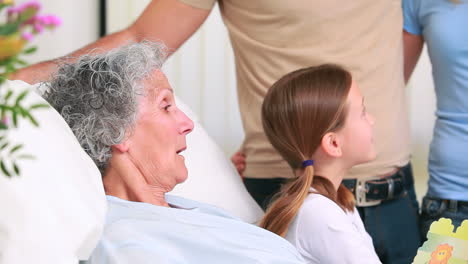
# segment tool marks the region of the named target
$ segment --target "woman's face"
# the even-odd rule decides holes
[[[176,106],[172,88],[171,88],[165,75],[161,71],[156,71],[151,78],[145,82],[146,95],[141,100],[136,124],[133,132],[128,140],[128,153],[133,163],[143,175],[150,186],[162,188],[166,191],[172,190],[175,185],[186,180],[187,174],[184,157],[179,154],[186,149],[186,135],[192,131],[193,127],[193,122],[180,110]]]
[[[373,136],[373,129],[374,119],[366,110],[364,99],[358,87],[355,82],[353,82],[348,95],[347,102],[347,111],[348,111],[344,127],[338,132],[343,138],[343,144],[342,149],[344,158],[349,161],[351,166],[367,162],[375,159],[376,155]]]

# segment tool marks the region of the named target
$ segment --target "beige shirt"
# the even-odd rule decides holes
[[[403,78],[402,27],[401,0],[354,0],[350,1],[330,0],[218,0],[224,22],[228,30],[235,54],[239,102],[242,120],[246,136],[242,146],[247,158],[245,176],[254,178],[292,177],[291,170],[269,143],[263,131],[261,123],[261,103],[269,87],[282,76],[299,68],[326,63],[340,64],[350,70],[361,89],[365,98],[368,111],[375,117],[375,139],[378,155],[374,161],[353,168],[347,178],[370,177],[385,174],[397,167],[409,163],[410,153],[409,125]],[[192,6],[205,9],[212,8],[216,0],[178,0]]]

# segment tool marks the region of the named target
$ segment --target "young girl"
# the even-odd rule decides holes
[[[295,246],[308,263],[380,263],[373,247],[372,240],[365,230],[359,215],[355,208],[353,195],[341,183],[343,178],[351,167],[374,159],[376,155],[373,143],[373,118],[365,111],[364,98],[349,72],[337,65],[323,65],[298,70],[288,74],[276,82],[266,95],[262,108],[262,119],[265,132],[269,140],[274,147],[289,164],[296,177],[290,180],[282,189],[262,219],[260,226],[286,238]]]

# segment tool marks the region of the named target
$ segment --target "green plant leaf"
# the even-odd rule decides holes
[[[12,119],[14,127],[17,127],[18,123],[18,116],[17,118],[18,113],[15,111],[13,111],[12,114]]]
[[[18,17],[19,22],[23,22],[28,20],[33,17],[38,13],[38,10],[34,8],[29,8],[31,7],[24,9],[24,11],[20,13],[19,19]]]
[[[37,127],[39,126],[39,124],[36,120],[29,112],[25,112],[25,116],[29,119],[32,124]]]
[[[49,108],[49,105],[47,104],[34,104],[30,106],[29,109],[30,110],[38,109],[43,108]]]
[[[8,128],[8,126],[2,122],[0,120],[0,130],[7,130]]]
[[[10,56],[12,57],[5,58],[1,60],[0,61],[0,66],[5,66],[12,63],[14,59],[13,57],[15,56]]]
[[[16,145],[12,148],[10,149],[9,154],[10,155],[14,153],[24,147],[24,144],[18,144]]]
[[[28,118],[31,123],[38,128],[39,124],[32,114],[27,110],[19,106],[17,108],[19,112],[20,112],[23,117]]]
[[[20,159],[26,159],[33,160],[36,158],[32,155],[28,154],[22,154],[20,155],[19,155],[15,158]]]
[[[13,94],[13,91],[9,90],[5,96],[4,99],[5,103],[7,103],[9,99],[10,99]]]
[[[18,64],[21,66],[26,66],[29,64],[25,61],[20,59],[17,59],[16,62]]]
[[[0,11],[4,9],[6,7],[10,5],[11,4],[0,3]]]
[[[18,23],[8,23],[1,26],[0,27],[0,35],[7,36],[12,34],[18,31],[19,25]]]
[[[11,173],[9,172],[5,166],[4,161],[2,160],[0,160],[0,168],[1,170],[6,176],[11,177]]]
[[[19,176],[20,174],[20,170],[16,163],[13,162],[13,169],[16,175]]]
[[[28,111],[21,106],[15,106],[15,111],[19,112],[22,115],[20,116],[27,117],[28,113],[29,115]]]
[[[0,115],[1,119],[4,119],[6,116],[6,111],[9,111],[13,113],[16,112],[16,108],[6,105],[4,105],[0,104]]]
[[[29,91],[28,90],[24,90],[26,91],[21,92],[19,96],[17,97],[15,101],[15,105],[17,105],[18,106],[21,101],[27,96]]]
[[[2,109],[6,111],[14,111],[15,109],[14,107],[3,104],[0,104],[0,109]]]
[[[22,54],[29,54],[33,53],[37,51],[37,47],[35,46],[28,48],[22,52],[24,53]]]
[[[10,143],[8,142],[3,143],[0,147],[0,150],[2,150],[6,148]]]
[[[6,72],[6,74],[11,73],[15,71],[16,71],[16,67],[12,64],[7,64],[9,65],[5,65],[6,70],[5,74]]]

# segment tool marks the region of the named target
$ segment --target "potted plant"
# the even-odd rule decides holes
[[[27,62],[22,59],[22,57],[35,52],[37,48],[33,46],[28,46],[36,34],[40,34],[47,29],[52,29],[60,25],[61,21],[58,17],[51,15],[40,15],[41,4],[36,1],[30,1],[20,5],[16,6],[12,0],[0,0],[0,15],[6,15],[2,23],[0,23],[0,174],[10,177],[20,175],[21,171],[17,160],[34,158],[23,151],[23,144],[16,142],[12,142],[8,137],[8,133],[10,129],[17,128],[19,119],[26,119],[36,126],[39,125],[33,116],[33,112],[38,109],[48,107],[47,105],[41,104],[23,105],[24,100],[28,94],[28,90],[22,91],[16,91],[10,87],[9,83],[7,82],[8,76],[19,68],[27,65]]]

